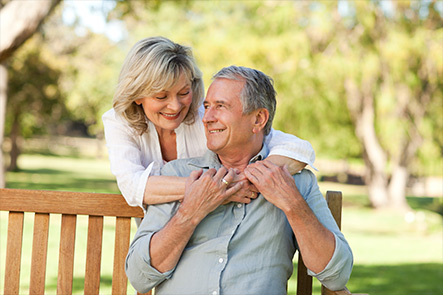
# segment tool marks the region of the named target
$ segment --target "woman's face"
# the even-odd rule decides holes
[[[144,97],[135,101],[138,105],[142,105],[144,112],[147,117],[156,127],[157,131],[166,130],[173,131],[182,123],[188,112],[192,101],[192,94],[191,83],[183,73],[176,84],[170,88],[155,94],[151,97]]]

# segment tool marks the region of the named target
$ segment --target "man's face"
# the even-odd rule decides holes
[[[242,80],[233,80],[222,78],[217,78],[209,87],[205,101],[204,100],[205,113],[203,120],[205,128],[208,149],[218,154],[221,152],[237,152],[248,147],[248,142],[250,145],[250,139],[254,132],[252,132],[255,120],[254,111],[252,114],[244,115],[242,109],[242,105],[240,100],[240,96],[245,82]]]

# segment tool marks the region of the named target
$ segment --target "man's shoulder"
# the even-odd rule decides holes
[[[303,169],[297,173],[292,176],[295,178],[299,178],[308,180],[309,179],[316,178],[314,173],[310,170],[305,168]]]
[[[203,165],[204,159],[204,157],[191,157],[193,158],[177,159],[169,162],[164,165],[161,170],[161,175],[172,176],[189,176],[190,173],[195,170],[201,169]]]

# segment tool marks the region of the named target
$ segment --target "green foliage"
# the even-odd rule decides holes
[[[103,128],[101,119],[101,115],[112,107],[112,99],[117,82],[119,70],[119,65],[123,57],[116,46],[112,44],[105,36],[99,35],[94,35],[90,33],[87,38],[89,42],[85,42],[78,50],[71,60],[71,66],[76,69],[76,78],[69,87],[67,98],[67,107],[71,112],[74,119],[82,121],[88,128],[89,133],[95,135],[101,133]],[[118,59],[119,64],[115,63]]]
[[[435,9],[435,2],[393,1],[391,10],[383,10],[380,1],[345,1],[347,12],[340,12],[337,2],[324,1],[118,1],[107,19],[123,21],[128,37],[116,45],[101,35],[87,31],[79,35],[74,24],[70,27],[61,22],[60,10],[44,25],[45,47],[56,55],[47,60],[53,69],[59,70],[59,102],[66,105],[72,120],[83,122],[91,135],[101,135],[102,129],[100,117],[111,105],[119,71],[126,54],[137,40],[150,36],[163,35],[179,43],[191,46],[203,73],[206,86],[210,84],[212,75],[222,67],[234,64],[258,68],[273,77],[278,95],[278,106],[274,127],[297,135],[311,142],[320,158],[360,158],[363,152],[362,144],[356,137],[354,124],[347,106],[345,82],[348,78],[361,88],[365,85],[371,85],[370,92],[375,98],[376,133],[390,160],[401,156],[403,143],[414,140],[413,132],[420,132],[419,149],[410,166],[417,175],[441,173],[443,149],[442,82],[443,57],[441,53],[443,41],[441,14]],[[425,106],[422,116],[416,116],[420,106]]]
[[[63,90],[58,87],[61,71],[53,62],[56,58],[53,54],[47,47],[43,45],[41,37],[36,36],[18,51],[10,61],[8,74],[9,78],[8,87],[8,97],[6,123],[6,134],[10,133],[13,125],[17,124],[21,135],[25,137],[29,137],[36,134],[44,134],[49,131],[47,127],[55,127],[63,118],[66,113],[63,101],[64,99]]]

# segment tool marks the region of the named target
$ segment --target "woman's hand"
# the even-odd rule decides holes
[[[226,204],[231,202],[235,202],[240,203],[249,204],[252,200],[257,198],[259,193],[257,189],[246,177],[244,173],[234,169],[235,175],[230,185],[231,186],[235,185],[239,183],[241,184],[241,188],[237,192],[233,193],[230,197],[227,198],[223,204]]]
[[[241,189],[242,183],[237,182],[230,186],[236,174],[233,169],[228,170],[222,166],[218,171],[211,169],[203,173],[202,169],[198,171],[193,171],[186,181],[186,185],[184,197],[179,210],[180,214],[185,215],[187,219],[197,224],[208,214],[226,201],[226,199],[235,194]]]

